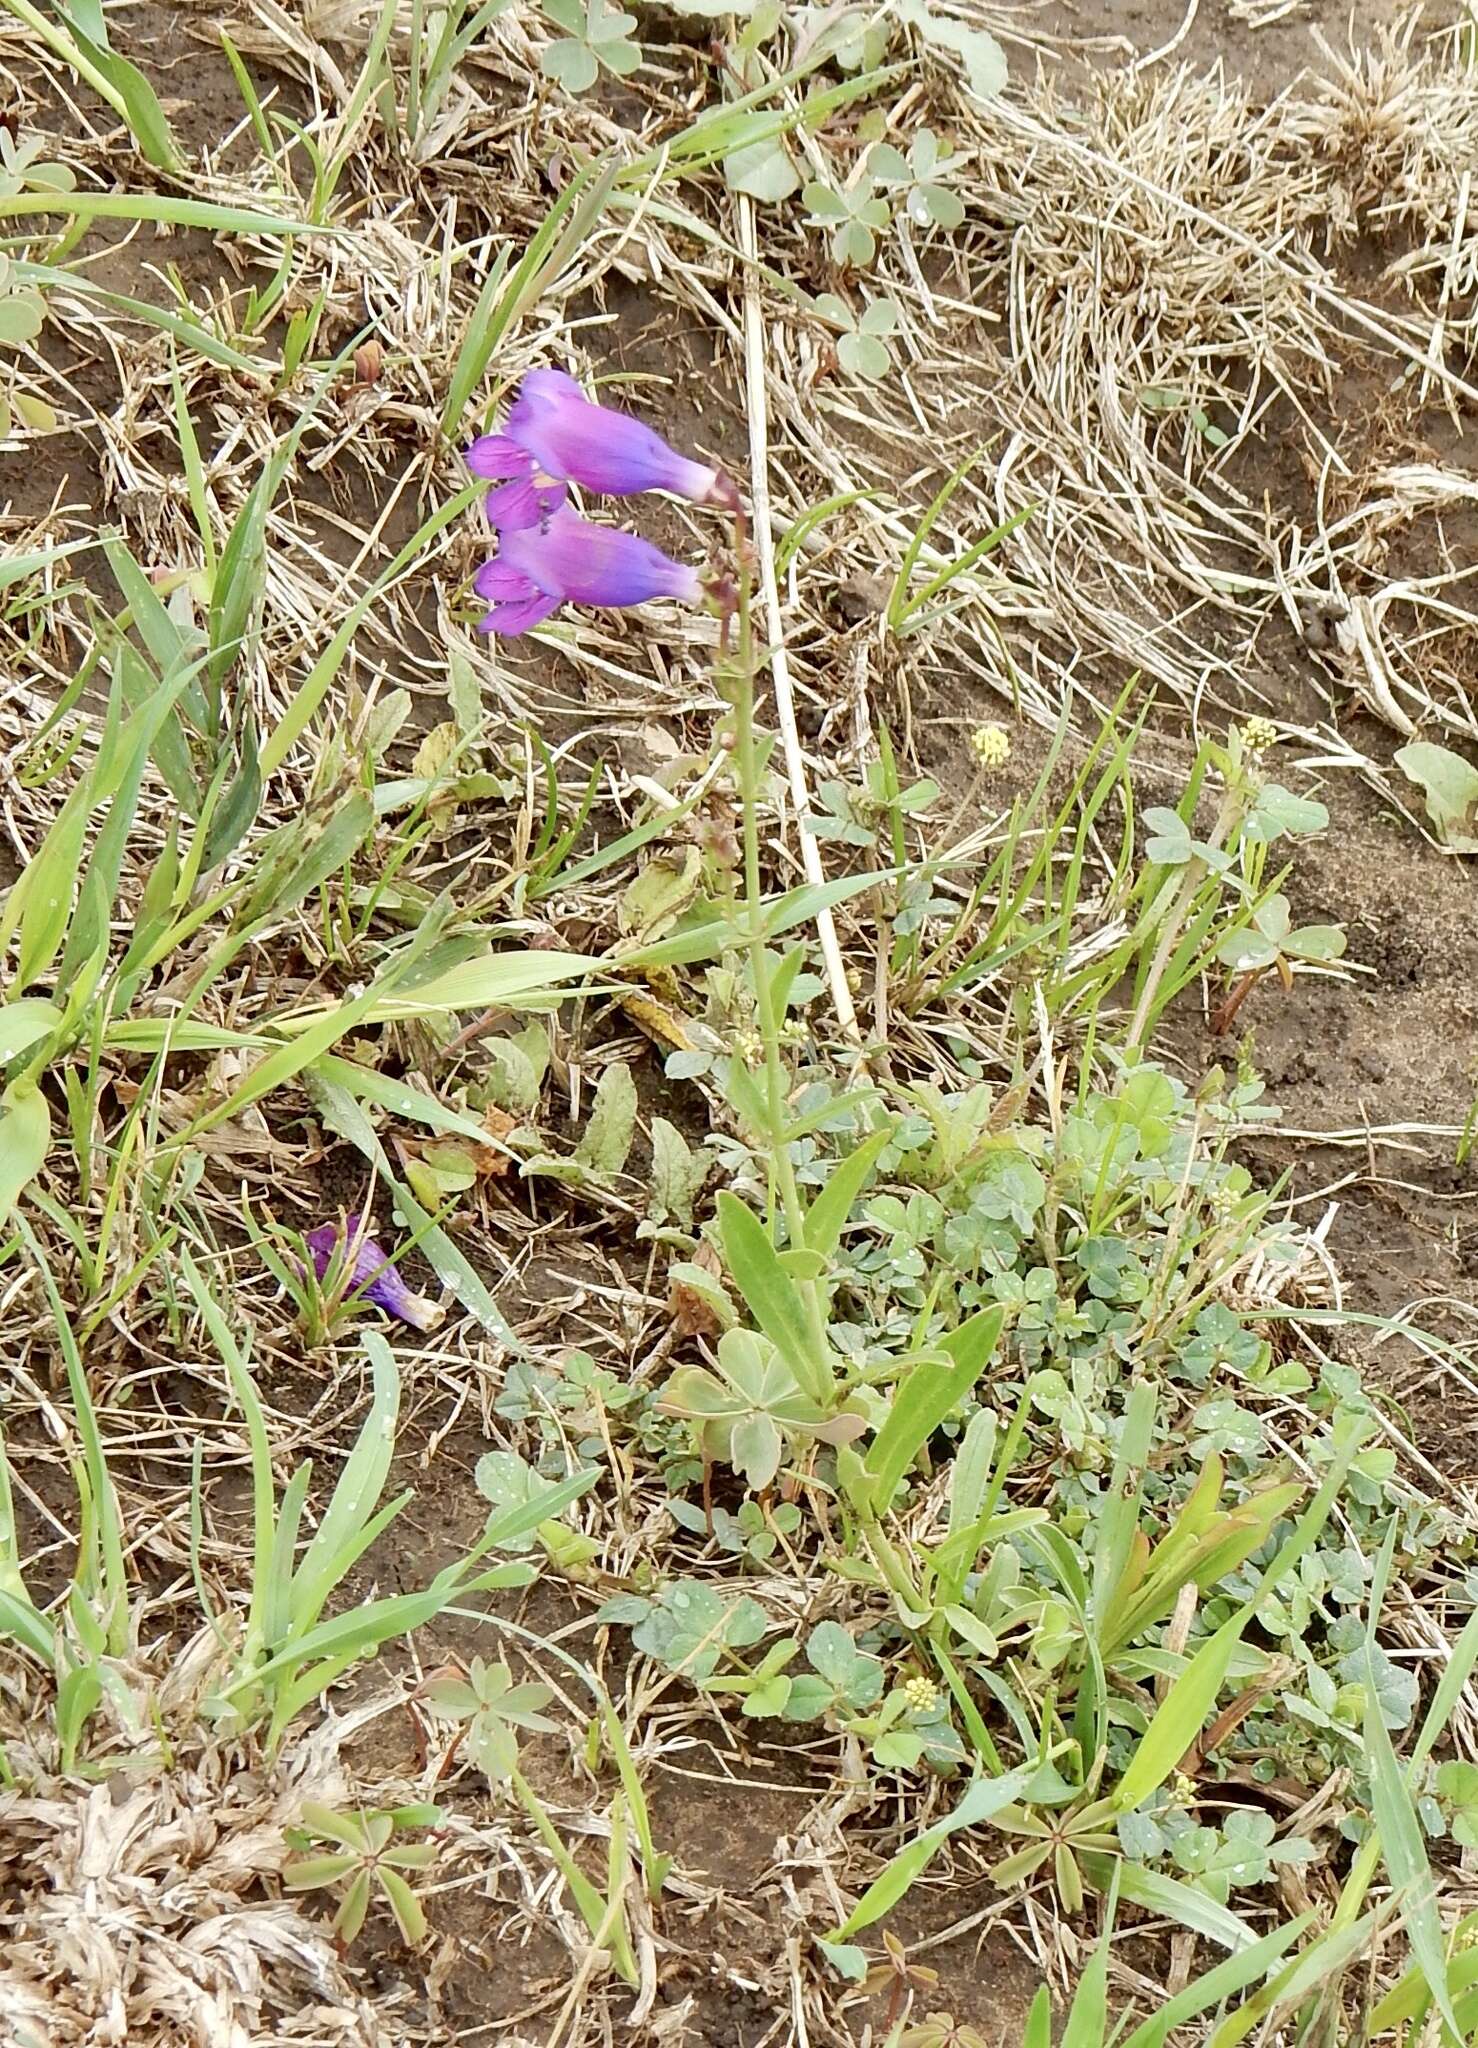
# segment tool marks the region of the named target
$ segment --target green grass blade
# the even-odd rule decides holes
[[[315,1620],[347,1566],[340,1560],[350,1552],[366,1522],[374,1515],[390,1469],[396,1437],[401,1389],[399,1368],[383,1336],[367,1330],[360,1339],[371,1364],[373,1389],[371,1407],[295,1577],[290,1618],[295,1629]]]
[[[922,1358],[909,1369],[894,1390],[888,1414],[869,1447],[863,1466],[870,1482],[872,1511],[883,1514],[923,1446],[979,1379],[999,1341],[1006,1314],[1004,1306],[982,1311],[940,1341],[945,1364]]]
[[[898,1851],[868,1888],[844,1924],[826,1937],[831,1943],[847,1941],[891,1910],[905,1895],[946,1839],[961,1828],[983,1826],[1005,1807],[1021,1799],[1038,1769],[1035,1761],[1000,1777],[976,1779],[967,1789],[953,1810]]]

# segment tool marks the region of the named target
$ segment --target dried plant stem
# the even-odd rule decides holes
[[[744,306],[744,349],[754,543],[760,590],[763,597],[777,718],[792,799],[796,808],[802,865],[808,881],[819,888],[825,879],[816,841],[803,824],[810,807],[807,777],[795,716],[794,698],[783,636],[783,624],[775,565],[768,473],[768,416],[764,361],[764,341],[754,209],[749,197],[738,197],[740,243],[745,263]],[[843,1033],[856,1044],[860,1036],[835,923],[829,907],[822,906],[815,921],[834,1007]]]

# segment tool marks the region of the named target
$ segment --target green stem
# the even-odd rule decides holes
[[[1155,997],[1200,885],[1210,871],[1204,857],[1195,854],[1186,865],[1173,902],[1165,918],[1157,948],[1136,1008],[1125,1048],[1126,1058],[1133,1059],[1141,1052],[1150,1027]],[[1212,850],[1219,849],[1243,807],[1242,792],[1234,785],[1226,790],[1207,844]]]

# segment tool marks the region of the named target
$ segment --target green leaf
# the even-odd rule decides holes
[[[98,41],[85,33],[77,18],[79,9],[69,9],[62,0],[50,0],[54,10],[66,25],[76,51],[67,54],[80,76],[101,93],[125,120],[141,152],[154,169],[169,172],[178,171],[182,163],[170,127],[150,82],[141,70],[107,46],[101,15],[94,24],[98,32]]]
[[[6,1224],[27,1184],[39,1173],[47,1155],[51,1134],[51,1115],[46,1099],[33,1083],[17,1084],[0,1097],[0,1228]]]
[[[1006,1317],[1004,1305],[977,1314],[942,1340],[943,1363],[927,1357],[914,1362],[894,1389],[888,1415],[865,1456],[864,1469],[868,1477],[872,1512],[884,1513],[923,1445],[976,1383],[994,1351]]]
[[[0,1066],[7,1064],[11,1059],[56,1031],[63,1023],[63,1014],[54,1004],[41,998],[21,998],[0,1007]]]
[[[1456,2048],[1466,2040],[1453,2012],[1448,1981],[1445,1940],[1437,1900],[1436,1881],[1425,1849],[1421,1827],[1379,1703],[1377,1679],[1371,1654],[1379,1599],[1372,1594],[1372,1615],[1366,1641],[1367,1681],[1364,1741],[1370,1776],[1372,1811],[1383,1859],[1399,1901],[1402,1921],[1434,2002]],[[1398,1526],[1393,1518],[1386,1549],[1389,1555]]]
[[[408,1947],[417,1949],[426,1939],[429,1930],[423,1906],[404,1878],[381,1862],[378,1868],[378,1877],[402,1938]]]
[[[842,336],[837,343],[837,356],[841,367],[849,373],[870,381],[878,381],[887,376],[893,366],[892,355],[885,343],[871,336],[855,333]]]
[[[1324,829],[1329,821],[1327,808],[1316,800],[1299,797],[1278,784],[1269,782],[1259,790],[1253,809],[1243,824],[1244,837],[1256,841],[1269,841],[1283,834],[1305,835]]]
[[[1097,1890],[1106,1892],[1116,1870],[1119,1875],[1121,1897],[1165,1917],[1235,1953],[1253,1947],[1257,1938],[1247,1922],[1197,1888],[1130,1862],[1116,1861],[1111,1867],[1107,1858],[1084,1856],[1084,1867]]]
[[[493,1450],[481,1456],[474,1471],[474,1484],[496,1511],[484,1536],[490,1547],[519,1552],[530,1548],[540,1524],[553,1519],[594,1482],[598,1474],[592,1469],[575,1474],[573,1480],[554,1482],[546,1479],[515,1451]]]
[[[763,1611],[747,1597],[728,1603],[706,1582],[681,1581],[665,1586],[632,1633],[633,1645],[697,1684],[712,1676],[725,1649],[746,1648],[759,1641],[769,1627]]]
[[[1144,812],[1144,821],[1152,836],[1145,842],[1145,859],[1160,865],[1176,866],[1185,864],[1192,858],[1193,846],[1190,829],[1178,813],[1165,807],[1151,807]]]
[[[729,1438],[732,1462],[744,1475],[751,1489],[761,1492],[771,1484],[779,1468],[783,1450],[783,1440],[772,1417],[764,1413],[748,1414],[733,1424]]]
[[[832,1942],[844,1942],[891,1910],[906,1894],[947,1838],[961,1828],[983,1826],[1005,1807],[1019,1800],[1035,1775],[1036,1765],[1025,1765],[1003,1776],[976,1779],[950,1813],[925,1830],[894,1857],[869,1887],[843,1926],[827,1937]]]
[[[883,1691],[883,1669],[879,1660],[858,1649],[850,1633],[837,1622],[821,1622],[813,1629],[806,1645],[806,1658],[816,1672],[831,1688],[836,1702],[853,1712],[862,1712],[876,1703]]]
[[[1315,1922],[1311,1911],[1287,1923],[1194,1979],[1186,1988],[1168,2000],[1123,2043],[1121,2048],[1163,2048],[1168,2035],[1178,2026],[1260,1981],[1287,1950],[1295,1945]]]
[[[652,1157],[650,1214],[659,1220],[670,1215],[686,1228],[692,1225],[694,1197],[707,1175],[707,1159],[696,1159],[681,1133],[665,1118],[654,1116],[651,1123]]]
[[[54,1668],[57,1650],[56,1638],[49,1622],[27,1599],[10,1592],[0,1591],[0,1638],[18,1643],[49,1668]]]
[[[832,1165],[826,1183],[811,1204],[806,1216],[804,1229],[807,1247],[829,1259],[836,1249],[845,1225],[879,1157],[893,1136],[896,1125],[891,1118],[842,1159]]]
[[[818,1940],[816,1946],[827,1962],[848,1982],[861,1982],[867,1974],[868,1960],[866,1952],[857,1945]]]
[[[1172,1774],[1201,1731],[1214,1706],[1250,1614],[1245,1607],[1229,1618],[1198,1650],[1183,1673],[1158,1706],[1114,1792],[1114,1802],[1120,1812],[1127,1812],[1142,1803]]]
[[[731,191],[748,195],[760,204],[776,204],[792,196],[802,181],[783,137],[770,135],[729,152],[723,159],[725,182]]]
[[[902,20],[917,30],[926,42],[961,58],[969,90],[977,98],[986,102],[1003,92],[1008,78],[1006,55],[995,38],[984,31],[972,30],[953,18],[933,12],[923,0],[901,0],[899,11]]]
[[[769,1236],[759,1219],[732,1192],[721,1192],[717,1204],[721,1243],[729,1273],[760,1329],[769,1337],[806,1395],[825,1405],[831,1391],[832,1367],[809,1322],[797,1288],[786,1274]]]
[[[1298,958],[1319,961],[1332,961],[1342,957],[1346,949],[1346,936],[1341,927],[1330,925],[1312,925],[1298,928],[1290,936],[1285,949]]]
[[[597,1085],[591,1115],[576,1152],[576,1158],[598,1175],[610,1177],[619,1174],[625,1166],[633,1139],[638,1105],[636,1085],[630,1068],[624,1062],[615,1062],[604,1069]]]
[[[539,55],[540,72],[573,94],[579,94],[589,89],[599,77],[599,65],[594,53],[583,43],[568,39],[549,44]]]
[[[0,296],[0,347],[15,348],[30,343],[40,332],[45,320],[45,305],[39,294],[28,292],[13,292],[7,296]]]
[[[1398,750],[1393,759],[1408,779],[1423,789],[1427,811],[1442,843],[1454,852],[1478,854],[1478,769],[1452,750],[1431,742],[1414,741]]]

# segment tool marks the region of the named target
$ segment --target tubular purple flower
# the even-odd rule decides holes
[[[642,420],[588,400],[574,380],[559,369],[540,368],[526,374],[501,434],[483,436],[473,443],[466,458],[474,474],[503,484],[488,496],[489,517],[501,530],[536,525],[561,501],[566,481],[601,494],[621,496],[662,489],[693,501],[736,510],[739,502],[733,484],[721,472],[679,454]]]
[[[699,600],[703,590],[697,571],[670,558],[648,540],[622,530],[595,526],[561,506],[539,526],[515,527],[501,532],[499,554],[478,572],[474,588],[492,607],[479,623],[484,631],[511,636],[531,629],[565,601],[619,609],[665,595],[691,603]]]
[[[360,1293],[385,1311],[421,1331],[431,1331],[442,1321],[444,1312],[438,1304],[411,1291],[377,1242],[362,1233],[362,1218],[356,1213],[349,1213],[344,1230],[330,1222],[307,1233],[305,1241],[311,1253],[315,1271],[320,1281],[327,1273],[346,1234],[354,1259],[347,1293]]]

